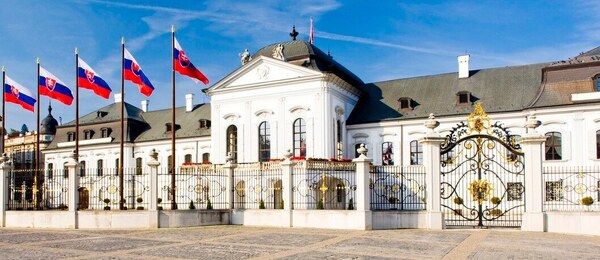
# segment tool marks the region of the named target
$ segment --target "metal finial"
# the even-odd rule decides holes
[[[123,44],[125,44],[125,40],[123,36],[121,42]]]
[[[75,54],[78,54],[78,48],[76,46],[75,50]]]
[[[5,72],[5,66],[2,66],[2,72]]]
[[[171,32],[174,33],[175,31],[174,25],[172,25],[171,28]]]
[[[51,101],[49,101],[49,105],[48,110],[50,116],[51,114],[52,109],[51,105]]]
[[[289,34],[292,38],[292,39],[294,42],[299,34],[295,29],[295,26],[294,24],[292,32]]]
[[[40,64],[40,59],[38,58],[40,57],[36,58],[36,63],[39,64]]]

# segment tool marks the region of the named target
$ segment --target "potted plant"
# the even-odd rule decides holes
[[[139,197],[136,199],[137,203],[142,203],[143,201],[144,200],[140,197]],[[144,207],[143,206],[139,206],[135,209],[140,210],[144,210]]]
[[[104,210],[111,210],[111,209],[110,205],[109,207],[110,199],[106,198],[102,201],[107,205],[104,207]]]
[[[391,207],[390,209],[392,210],[396,209],[396,203],[398,202],[398,198],[397,198],[393,196],[392,196],[388,198],[388,202],[393,205]]]
[[[61,203],[58,207],[59,210],[67,210],[68,209],[67,205],[66,205],[63,203]]]
[[[352,210],[356,209],[354,207],[353,198],[350,198],[348,205],[348,209],[347,207],[348,210]]]
[[[322,210],[324,209],[324,205],[323,200],[319,200],[317,204],[317,208],[318,210]]]
[[[193,200],[191,200],[189,205],[189,209],[192,210],[197,208],[195,206]]]
[[[206,209],[210,210],[214,209],[213,208],[212,204],[209,198],[207,200],[207,204]]]
[[[464,201],[463,200],[461,197],[455,197],[453,201],[455,201],[453,202],[459,205],[462,205]]]
[[[594,199],[590,196],[586,196],[581,199],[581,204],[589,207],[590,206],[594,203]]]
[[[159,205],[162,203],[162,198],[157,198],[157,205],[158,203],[157,208],[157,210],[163,210],[163,207]]]
[[[265,209],[266,208],[264,203],[263,199],[260,199],[259,204],[259,209]]]
[[[490,200],[490,202],[494,204],[495,205],[499,205],[501,203],[501,199],[498,197],[492,197]]]

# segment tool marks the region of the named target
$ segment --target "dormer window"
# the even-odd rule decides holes
[[[172,130],[172,125],[171,123],[167,123],[165,124],[166,128],[166,132],[171,132]],[[175,124],[175,131],[179,130],[182,127],[179,124]]]
[[[462,91],[457,93],[457,103],[460,104],[471,104],[472,102],[472,97],[470,92],[466,91]]]
[[[595,77],[596,89],[597,92],[600,92],[600,75],[599,75]]]
[[[75,141],[75,133],[73,132],[68,132],[67,135],[67,140],[68,142]]]
[[[112,132],[110,128],[101,128],[101,138],[106,138],[110,136],[111,132]]]
[[[84,139],[87,140],[92,139],[94,132],[93,130],[84,130]]]
[[[97,111],[97,118],[101,118],[107,115],[108,113],[109,112],[101,111]]]
[[[413,109],[412,99],[409,97],[400,97],[402,98],[398,99],[399,105],[400,110],[409,109]]]
[[[200,129],[207,128],[207,129],[211,127],[211,121],[206,119],[202,119],[200,120],[199,121],[199,127]]]

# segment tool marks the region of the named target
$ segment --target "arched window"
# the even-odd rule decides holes
[[[410,164],[413,165],[422,165],[423,155],[423,150],[422,145],[415,140],[410,142]]]
[[[169,174],[173,173],[172,168],[173,164],[172,160],[172,156],[170,154],[167,159],[167,169],[169,173]]]
[[[64,178],[68,178],[68,169],[67,165],[66,167],[67,163],[66,161],[63,165],[63,176]]]
[[[143,158],[140,157],[136,158],[136,175],[142,175],[142,159]]]
[[[294,156],[306,156],[306,128],[305,121],[301,118],[299,118],[294,121],[293,126],[293,150]]]
[[[103,176],[103,161],[104,160],[101,159],[97,160],[97,176]]]
[[[545,135],[547,139],[545,145],[545,156],[546,160],[561,160],[562,158],[562,147],[561,134],[558,132],[549,132],[545,134]]]
[[[184,157],[184,162],[187,163],[191,163],[192,161],[192,155],[190,154],[186,154]]]
[[[392,142],[386,142],[382,143],[382,165],[392,165],[394,164],[393,157],[393,149]]]
[[[119,169],[120,165],[119,162],[119,158],[115,159],[115,175],[119,175]]]
[[[342,123],[340,120],[336,120],[336,127],[335,138],[336,136],[335,142],[335,146],[334,146],[336,150],[335,155],[338,158],[342,158],[343,156],[343,136]]]
[[[227,155],[231,153],[233,163],[237,162],[237,128],[235,125],[231,125],[227,128],[226,135],[226,145],[227,151],[226,149]]]
[[[80,164],[80,176],[83,177],[85,176],[86,166],[86,161],[81,161]]]
[[[208,153],[203,153],[202,156],[202,163],[206,164],[210,163],[210,154]]]
[[[596,147],[597,155],[597,159],[600,159],[600,130],[599,130],[597,131],[596,132]]]
[[[265,161],[269,161],[270,157],[270,130],[269,123],[265,121],[259,125],[258,145],[259,147],[258,153],[259,151],[259,161],[263,162]]]
[[[52,179],[53,177],[53,163],[48,163],[47,168],[47,174],[46,174],[48,178],[48,179]]]

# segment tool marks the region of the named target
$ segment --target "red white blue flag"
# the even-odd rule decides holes
[[[106,82],[85,62],[82,59],[78,58],[78,85],[79,87],[91,90],[97,95],[102,97],[108,99],[112,90]]]
[[[184,52],[178,42],[176,38],[174,38],[174,51],[173,49],[174,67],[175,71],[183,75],[190,77],[195,81],[200,81],[204,83],[204,84],[208,84],[209,82],[208,78],[193,65]]]
[[[28,89],[22,86],[18,83],[7,76],[5,76],[4,93],[6,102],[14,103],[19,105],[23,108],[32,112],[34,112],[34,107],[36,100]]]
[[[128,51],[126,48],[124,51],[124,79],[128,80],[138,85],[140,92],[146,96],[150,96],[154,90],[153,86],[149,80],[143,72],[139,64]]]
[[[71,90],[59,79],[51,73],[40,66],[39,83],[39,91],[40,95],[44,95],[57,100],[61,102],[66,105],[71,105],[73,101],[73,96]]]

